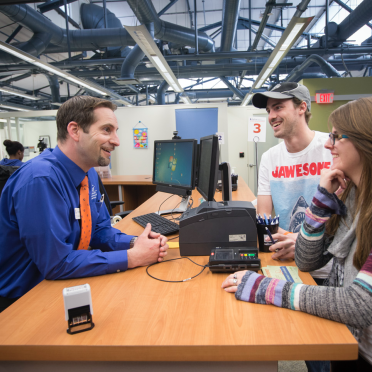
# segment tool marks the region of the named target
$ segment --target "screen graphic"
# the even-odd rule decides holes
[[[180,142],[176,143],[168,142],[156,142],[154,182],[157,182],[177,186],[192,187],[192,170],[193,148],[193,142]]]

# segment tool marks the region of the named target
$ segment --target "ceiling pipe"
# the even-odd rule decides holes
[[[94,4],[85,4],[83,3],[80,8],[80,15],[82,23],[83,29],[108,29],[106,28],[115,29],[124,29],[122,24],[120,20],[112,12],[107,9],[106,10],[102,7]],[[122,47],[107,47],[107,56],[112,57],[125,56],[125,52],[123,52]]]
[[[175,68],[170,68],[177,73],[178,78],[214,77],[219,76],[238,76],[241,70],[243,69],[247,70],[249,74],[256,74],[264,66],[265,61],[253,63],[240,64],[238,65],[233,63],[216,65],[178,66]],[[155,80],[160,81],[164,80],[155,68],[148,68],[144,66],[138,66],[136,70],[135,77],[143,83]],[[288,59],[279,65],[279,74],[288,74],[289,69],[292,69],[306,60],[303,58],[299,58],[295,60]],[[368,65],[372,65],[372,59],[364,59],[350,60],[344,59],[344,62],[348,64],[349,69],[359,70]],[[71,74],[76,76],[85,77],[102,76],[102,70],[92,70],[90,71],[70,71]],[[332,60],[332,63],[335,68],[344,71],[342,60]],[[107,75],[114,76],[120,76],[120,70],[107,70]],[[319,66],[310,67],[310,72],[320,72],[322,71]]]
[[[270,12],[272,8],[272,5],[275,5],[275,0],[270,0],[266,5],[265,12],[264,16],[258,30],[253,44],[251,50],[255,50],[257,47],[259,41],[264,30],[264,26],[266,25],[268,18],[267,13],[266,15],[267,9],[271,7]],[[292,18],[301,16],[303,12],[305,12],[307,8],[307,6],[311,0],[302,0],[298,6],[296,11],[293,17]],[[247,72],[247,70],[243,70],[240,75],[240,80],[238,84],[238,87],[240,87]],[[266,21],[265,18],[265,14],[266,16]],[[289,53],[286,54],[289,55]]]
[[[332,48],[327,51],[321,48],[317,49],[300,49],[290,50],[287,54],[288,57],[293,57],[310,55],[315,54],[321,55],[336,54],[351,55],[372,53],[372,46],[364,46],[362,47]],[[199,54],[196,60],[205,61],[210,60],[238,58],[250,59],[262,57],[267,59],[270,55],[272,51],[243,52],[238,51],[236,52],[222,52]],[[51,65],[61,68],[69,69],[70,68],[83,66],[88,67],[92,66],[113,65],[122,65],[125,59],[123,58],[111,58],[109,59],[96,59],[73,61],[52,62]],[[0,74],[3,74],[8,71],[35,69],[28,64],[19,64],[16,66],[0,66]],[[195,60],[195,55],[169,55],[164,57],[168,62],[173,61],[180,61],[184,60],[189,61]],[[142,62],[148,62],[148,58],[144,58]],[[240,68],[236,64],[234,68]]]
[[[157,92],[157,101],[158,105],[164,105],[165,103],[165,93],[169,86],[169,85],[165,79],[160,85]]]
[[[233,97],[235,93],[228,89],[214,89],[212,90],[203,90],[185,91],[185,95],[186,93],[191,99],[222,98],[231,98]],[[253,91],[254,93],[267,91],[266,90],[261,88],[259,89],[254,89]],[[244,89],[240,91],[243,93],[243,97],[251,90],[249,89]]]
[[[52,102],[60,103],[61,102],[60,91],[60,85],[58,79],[59,78],[55,75],[51,75],[47,73],[44,74],[48,80],[51,91],[52,98]]]
[[[243,99],[245,95],[239,89],[232,85],[226,77],[221,76],[220,79],[232,92],[240,98]]]
[[[237,25],[239,16],[240,6],[241,0],[224,0],[223,3],[221,42],[220,51],[223,52],[229,52],[233,50],[233,46],[234,40],[236,36]]]
[[[314,63],[318,64],[323,72],[329,77],[342,77],[342,75],[329,63],[319,56],[314,54],[309,57],[300,65],[295,67],[287,76],[284,81],[299,81],[304,71],[310,66]]]
[[[255,37],[254,41],[252,45],[251,50],[255,51],[259,42],[261,38],[261,36],[264,31],[267,22],[269,18],[271,12],[276,2],[275,0],[270,0],[266,3],[265,8],[265,10],[260,24]]]
[[[344,42],[357,31],[371,20],[372,16],[372,0],[365,0],[357,6],[337,27],[334,33],[332,33],[331,37],[328,41],[328,47],[334,48],[340,46]],[[324,45],[324,41],[325,35],[320,40],[315,43],[313,47],[317,48]],[[330,54],[330,50],[328,50],[328,54]]]
[[[195,31],[191,29],[167,22],[161,20],[158,15],[151,0],[144,0],[140,1],[136,0],[127,0],[127,2],[138,19],[142,23],[140,24],[154,23],[154,34],[156,38],[162,40],[178,44],[182,46],[188,46],[195,47]],[[198,32],[198,47],[200,51],[207,52],[214,52],[214,42],[205,32]]]
[[[337,32],[337,36],[338,40],[345,41],[352,35],[371,20],[372,16],[372,1],[368,0],[365,0],[357,6],[351,14],[347,17],[339,24]]]
[[[42,53],[59,53],[68,51],[67,36],[69,39],[72,52],[90,50],[113,46],[121,46],[134,45],[135,43],[129,34],[124,28],[106,29],[72,30],[68,32],[54,24],[42,14],[36,11],[29,6],[24,4],[17,5],[8,5],[0,6],[0,12],[7,16],[13,21],[31,30],[38,35],[38,39],[43,40],[39,35],[44,34],[51,38],[49,43],[44,42]],[[32,55],[36,56],[40,54],[40,50],[33,52],[30,49]],[[24,44],[22,47],[25,48]]]

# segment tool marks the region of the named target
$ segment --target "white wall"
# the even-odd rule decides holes
[[[39,149],[36,147],[39,141],[39,136],[44,136],[49,135],[51,142],[50,147],[54,148],[57,144],[56,137],[57,139],[57,129],[55,121],[27,121],[29,122],[24,122],[23,127],[23,135],[24,141],[22,144],[25,146],[35,146],[36,153],[30,153],[31,156],[25,157],[23,161],[26,161],[31,159],[39,154]]]
[[[262,109],[258,109],[252,106],[245,107],[237,106],[229,106],[227,110],[229,142],[229,152],[228,157],[231,168],[235,168],[236,173],[239,175],[239,178],[243,178],[250,188],[256,195],[257,193],[255,147],[253,142],[248,142],[248,123],[249,117],[256,116],[267,117],[266,111]],[[258,143],[258,162],[257,166],[259,167],[261,156],[264,151],[278,143],[278,140],[274,137],[273,132],[267,120],[266,121],[266,143]],[[244,152],[244,158],[239,157],[239,152]],[[248,164],[254,164],[255,166],[251,167]]]
[[[119,148],[116,149],[112,155],[112,175],[129,175],[152,174],[153,154],[154,151],[153,144],[155,140],[171,139],[176,128],[175,113],[175,109],[205,108],[218,107],[218,132],[225,132],[225,145],[221,146],[221,161],[228,161],[228,153],[227,106],[225,103],[222,104],[178,105],[169,105],[130,107],[117,108],[116,115],[118,119],[119,127],[118,135],[121,143]],[[148,129],[149,147],[146,149],[135,149],[133,146],[133,128],[140,120]]]

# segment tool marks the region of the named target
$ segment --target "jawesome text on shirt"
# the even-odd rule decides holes
[[[298,164],[290,166],[276,166],[275,170],[271,173],[274,178],[292,178],[305,176],[312,175],[320,175],[321,170],[324,168],[329,169],[331,165],[331,162],[314,162],[310,163]]]

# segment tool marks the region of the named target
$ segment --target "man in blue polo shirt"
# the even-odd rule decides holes
[[[109,165],[111,153],[120,142],[117,135],[118,125],[114,112],[116,108],[110,101],[86,96],[76,96],[65,102],[58,111],[56,119],[57,123],[57,139],[58,145],[54,150],[48,149],[16,171],[8,181],[3,191],[0,202],[0,312],[44,279],[66,279],[100,275],[117,272],[163,260],[168,251],[167,238],[152,232],[150,223],[138,238],[123,233],[111,227],[109,214],[99,192],[98,176],[93,167]],[[87,182],[86,192],[89,193],[88,219],[89,233],[84,246],[82,230],[83,212],[79,193],[82,181]],[[88,250],[88,244],[92,249]]]

